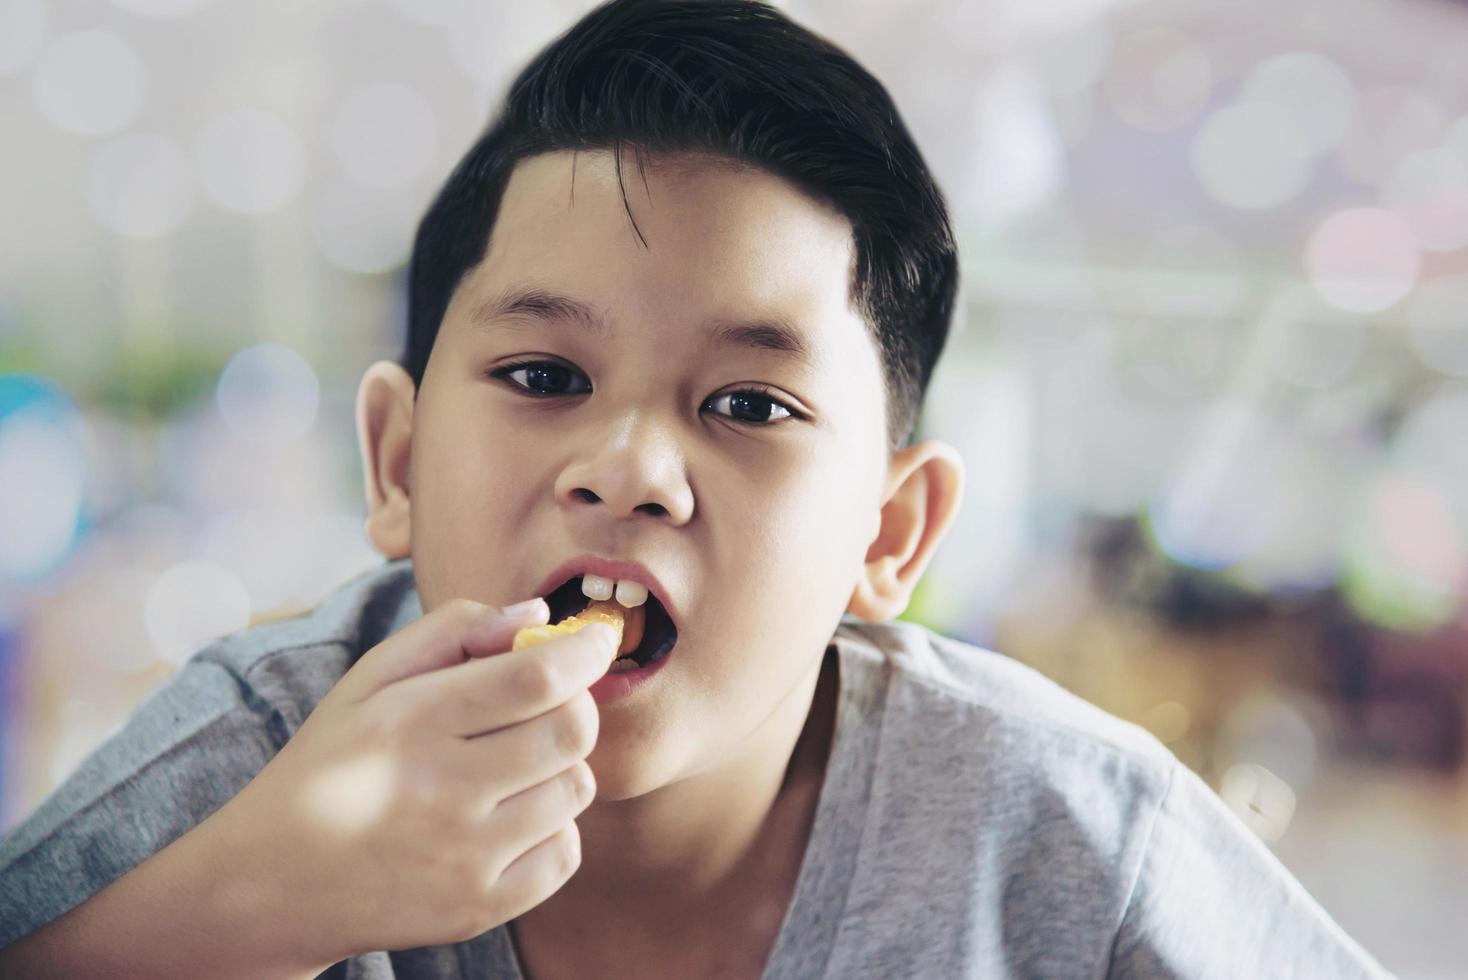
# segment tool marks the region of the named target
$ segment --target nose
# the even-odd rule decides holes
[[[556,482],[556,499],[569,508],[606,507],[609,515],[622,519],[639,513],[667,519],[678,526],[687,522],[693,514],[693,495],[686,477],[685,459],[672,435],[640,414],[630,413],[618,419],[610,431],[603,427],[591,434],[586,447],[562,472]]]

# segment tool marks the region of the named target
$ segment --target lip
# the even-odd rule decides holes
[[[586,554],[570,559],[559,566],[545,578],[536,594],[544,597],[574,576],[591,574],[616,580],[620,579],[638,582],[647,588],[650,594],[655,596],[668,614],[676,629],[681,617],[667,591],[655,575],[643,565],[634,561],[610,559],[590,554]]]
[[[589,692],[598,706],[617,701],[627,696],[633,691],[643,687],[672,658],[670,653],[647,667],[623,673],[607,673],[590,686]]]

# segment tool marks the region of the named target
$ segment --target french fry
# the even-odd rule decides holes
[[[585,610],[556,624],[520,629],[514,636],[512,650],[517,650],[549,640],[558,636],[569,635],[595,622],[605,623],[613,627],[616,633],[616,646],[620,649],[626,620],[624,608],[612,600],[592,600]]]

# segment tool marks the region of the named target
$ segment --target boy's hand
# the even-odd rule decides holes
[[[470,600],[449,601],[368,651],[331,690],[275,758],[221,812],[229,838],[245,851],[231,858],[250,870],[248,881],[280,905],[287,942],[298,949],[303,963],[329,964],[367,951],[400,949],[464,941],[535,907],[560,888],[580,864],[580,837],[574,820],[592,801],[596,787],[585,758],[595,745],[600,716],[587,688],[606,672],[615,655],[611,630],[601,625],[509,653],[515,630],[547,621],[545,603],[514,617]]]

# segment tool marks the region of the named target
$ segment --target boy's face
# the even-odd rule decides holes
[[[499,605],[530,597],[556,565],[583,553],[641,562],[661,580],[677,613],[678,642],[660,672],[628,697],[602,706],[599,741],[591,758],[601,800],[631,798],[732,758],[813,672],[850,597],[877,529],[888,462],[882,377],[876,349],[847,299],[853,247],[849,222],[778,177],[689,157],[653,159],[644,174],[624,155],[624,187],[645,247],[629,220],[610,151],[576,152],[565,151],[522,160],[508,183],[485,260],[464,277],[444,317],[413,412],[410,468],[411,554],[424,609],[460,595]],[[533,287],[589,305],[607,321],[606,335],[538,313],[478,321],[476,311],[508,293]],[[795,331],[809,356],[747,346],[714,346],[714,325],[782,322]],[[496,378],[495,371],[527,360],[549,365]],[[535,396],[515,384],[566,393]],[[755,389],[756,398],[720,397]]]

